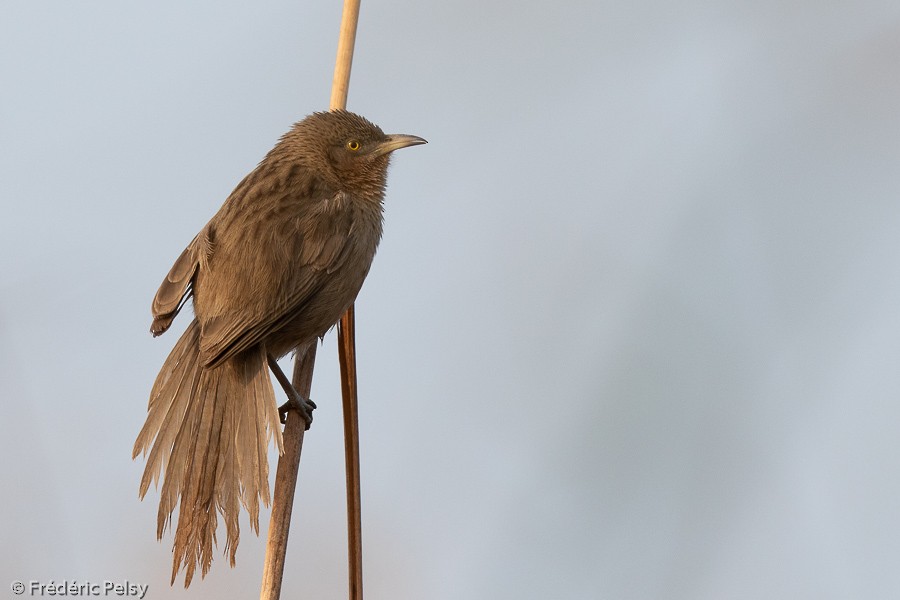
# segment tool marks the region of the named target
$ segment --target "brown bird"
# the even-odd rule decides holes
[[[427,142],[411,135],[385,135],[379,127],[348,111],[314,113],[295,125],[237,187],[176,261],[153,299],[151,331],[155,337],[165,332],[188,299],[192,297],[195,317],[164,363],[151,391],[147,419],[135,442],[133,456],[149,453],[140,488],[140,498],[162,478],[157,535],[161,539],[180,500],[174,544],[172,583],[181,567],[185,567],[185,588],[189,585],[198,564],[204,577],[210,567],[219,514],[226,525],[226,549],[233,567],[239,539],[238,519],[241,505],[248,511],[252,528],[258,534],[259,500],[269,506],[267,447],[271,437],[282,452],[279,412],[266,365],[272,369],[287,392],[290,407],[301,411],[309,424],[314,403],[300,397],[274,362],[292,350],[301,351],[327,332],[354,301],[369,270],[382,234],[382,209],[390,153],[400,148]]]

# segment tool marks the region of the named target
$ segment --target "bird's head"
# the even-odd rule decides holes
[[[409,146],[427,143],[423,138],[402,134],[385,134],[380,128],[363,117],[344,110],[335,111],[314,113],[295,125],[284,139],[303,157],[303,161],[330,185],[342,191],[380,198],[384,191],[390,154],[395,150]]]

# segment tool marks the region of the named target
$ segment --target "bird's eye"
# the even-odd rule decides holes
[[[351,140],[347,142],[346,146],[349,150],[354,151],[358,151],[360,148],[360,143],[356,140]]]

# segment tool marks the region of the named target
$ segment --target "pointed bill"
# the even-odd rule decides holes
[[[426,140],[418,136],[402,134],[387,135],[385,140],[379,144],[373,151],[374,156],[378,156],[389,153],[401,148],[416,145],[427,144]]]

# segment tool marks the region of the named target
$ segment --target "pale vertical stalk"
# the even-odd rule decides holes
[[[283,453],[278,462],[269,528],[261,589],[260,600],[276,600],[280,598],[290,524],[306,422],[304,418],[296,411],[288,411],[283,436]],[[312,341],[305,350],[298,351],[295,360],[292,384],[300,396],[309,399],[316,351],[316,341]]]
[[[348,95],[350,75],[360,8],[360,0],[344,0],[333,81],[330,105],[330,110],[345,109]]]
[[[340,321],[338,328],[338,347],[341,378],[344,434],[347,513],[349,598],[355,600],[363,600],[361,501],[358,411],[355,342],[355,325],[354,308],[352,304]],[[346,109],[346,104],[361,0],[344,0],[330,106],[331,110]]]
[[[342,317],[338,330],[344,414],[345,452],[347,484],[349,567],[350,600],[362,600],[361,509],[359,479],[359,455],[353,306]],[[288,536],[306,421],[294,411],[289,411],[284,432],[284,454],[279,458],[268,537],[260,600],[279,600],[281,592]],[[345,109],[360,6],[360,0],[344,0],[330,105],[330,110]],[[292,383],[302,397],[309,398],[315,359],[316,346],[314,341],[306,351],[296,356]]]

